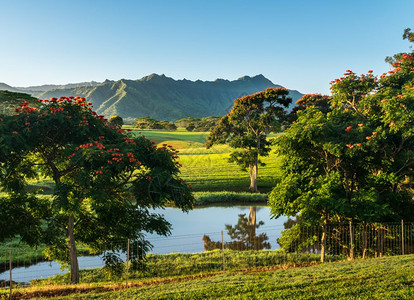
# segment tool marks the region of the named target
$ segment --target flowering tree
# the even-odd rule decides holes
[[[273,216],[301,214],[301,222],[311,224],[322,224],[325,230],[327,222],[348,222],[352,226],[353,221],[370,222],[412,220],[414,206],[411,189],[414,161],[414,59],[412,54],[403,53],[394,64],[395,69],[381,76],[378,81],[370,69],[367,74],[358,75],[349,70],[342,77],[331,82],[332,97],[329,101],[329,110],[325,113],[313,105],[298,113],[298,119],[277,142],[278,152],[284,157],[282,177],[270,196]],[[322,254],[324,254],[324,239],[327,235],[324,230],[322,237]],[[353,249],[349,246],[348,255],[353,258]]]
[[[112,245],[110,250],[122,249],[125,239],[137,240],[144,238],[143,232],[154,232],[165,235],[169,233],[170,225],[162,216],[150,210],[165,205],[168,200],[184,210],[191,209],[193,201],[190,189],[177,176],[179,172],[179,165],[175,151],[168,147],[157,148],[154,143],[140,136],[132,138],[117,126],[113,127],[101,116],[97,116],[91,109],[91,104],[86,102],[84,98],[63,97],[59,99],[43,100],[40,108],[32,108],[26,103],[17,108],[13,116],[3,116],[0,120],[0,138],[2,145],[0,152],[1,175],[0,180],[2,189],[7,192],[7,196],[1,198],[0,220],[13,225],[10,233],[0,232],[3,239],[19,233],[23,240],[31,244],[46,243],[48,257],[70,263],[71,283],[79,283],[79,269],[77,259],[77,242],[87,245],[92,249],[99,249]],[[40,196],[37,190],[29,186],[28,181],[39,178],[53,181],[53,196],[50,200]],[[4,205],[12,205],[8,209],[4,209]],[[144,250],[149,244],[142,243]]]
[[[268,134],[279,127],[279,122],[286,114],[285,108],[291,103],[292,99],[287,96],[289,92],[286,88],[269,88],[264,91],[240,98],[235,100],[232,110],[220,120],[218,125],[212,130],[207,139],[206,147],[208,148],[217,143],[229,143],[230,146],[237,149],[231,154],[230,161],[238,164],[244,169],[249,169],[250,179],[251,180],[249,189],[254,192],[258,192],[257,181],[259,164],[264,164],[259,160],[259,156],[267,156],[270,150],[270,142],[266,139]]]
[[[288,115],[286,121],[289,125],[297,120],[297,115],[298,111],[301,111],[305,109],[310,106],[314,106],[324,113],[326,113],[330,110],[330,106],[329,103],[330,97],[325,95],[317,94],[306,94],[301,98],[296,101],[296,105]]]

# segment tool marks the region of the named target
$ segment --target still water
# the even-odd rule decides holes
[[[271,249],[278,249],[277,239],[283,229],[283,224],[287,218],[283,217],[276,219],[271,219],[270,212],[268,207],[233,206],[231,207],[213,207],[197,208],[185,214],[180,210],[172,208],[167,208],[159,211],[172,225],[172,230],[171,235],[167,237],[163,237],[155,235],[147,235],[147,238],[153,246],[152,252],[157,254],[183,252],[188,253],[204,251],[204,243],[202,240],[203,235],[208,235],[212,241],[221,241],[221,233],[223,230],[224,236],[224,241],[230,241],[230,237],[226,234],[225,224],[234,226],[238,223],[240,214],[242,214],[251,221],[257,224],[261,221],[265,223],[256,229],[256,234],[266,233]],[[56,274],[60,274],[68,272],[60,270],[60,265],[55,262],[43,262],[26,268],[22,267],[13,269],[13,281],[28,282],[33,279],[47,278]],[[104,265],[100,256],[93,256],[91,257],[79,257],[79,265],[81,269],[100,267]],[[0,280],[9,280],[9,271],[0,274]]]

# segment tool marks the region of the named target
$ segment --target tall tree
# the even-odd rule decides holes
[[[70,263],[71,283],[79,283],[79,269],[77,257],[77,244],[81,243],[95,249],[121,250],[126,239],[137,240],[144,240],[144,232],[155,232],[166,236],[170,230],[170,224],[161,216],[150,209],[165,206],[167,201],[172,201],[183,210],[191,209],[193,200],[189,187],[178,178],[179,168],[175,151],[167,147],[157,148],[154,143],[140,136],[130,137],[121,128],[110,126],[104,118],[91,110],[91,104],[86,102],[84,98],[65,98],[44,100],[40,108],[34,108],[25,103],[11,116],[3,116],[0,120],[0,138],[2,145],[0,152],[0,162],[1,168],[0,179],[1,187],[8,195],[0,199],[0,223],[8,223],[17,221],[11,233],[0,232],[0,239],[8,238],[13,234],[20,234],[22,240],[33,245],[41,243],[48,245],[47,252],[50,258]],[[50,200],[46,200],[38,195],[38,191],[28,186],[28,180],[40,177],[53,182],[53,195]],[[11,203],[11,208],[2,209]],[[149,243],[142,243],[144,249]]]
[[[231,153],[230,162],[235,162],[245,170],[249,169],[250,179],[250,185],[249,189],[254,192],[258,191],[257,181],[258,175],[258,166],[264,164],[260,161],[259,156],[268,156],[270,149],[270,143],[267,139],[267,135],[272,131],[277,130],[280,126],[280,121],[286,114],[285,108],[291,103],[292,99],[287,96],[289,92],[286,88],[269,88],[264,91],[240,98],[235,100],[232,110],[220,120],[218,125],[212,130],[207,139],[206,147],[208,148],[217,143],[227,143],[236,150]]]
[[[403,53],[394,64],[395,69],[381,76],[379,80],[370,72],[359,76],[348,70],[341,79],[337,79],[332,82],[332,98],[329,102],[330,109],[325,113],[313,105],[298,113],[298,119],[277,142],[278,153],[283,156],[283,175],[270,196],[270,204],[274,216],[286,215],[293,216],[300,213],[302,223],[319,224],[326,230],[326,222],[349,223],[351,229],[353,222],[374,222],[412,220],[414,206],[413,195],[409,185],[412,181],[414,161],[414,72],[413,54]],[[352,258],[354,254],[352,247],[348,247],[348,254]]]

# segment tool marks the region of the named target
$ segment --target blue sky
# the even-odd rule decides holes
[[[85,0],[0,0],[0,81],[13,86],[24,86],[46,84],[60,84],[96,80],[138,79],[152,73],[164,74],[175,79],[212,80],[219,78],[233,80],[245,75],[262,74],[275,83],[305,93],[329,93],[329,81],[339,77],[348,69],[361,74],[371,69],[378,75],[390,68],[383,60],[386,56],[409,50],[409,43],[401,38],[405,27],[414,28],[414,0],[316,1],[263,1],[223,0],[193,1]]]

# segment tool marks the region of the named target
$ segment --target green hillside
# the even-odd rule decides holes
[[[3,90],[0,90],[0,114],[10,114],[14,112],[14,108],[25,101],[30,103],[31,106],[37,106],[39,103],[36,98],[24,93],[20,93]]]
[[[254,77],[245,76],[233,81],[218,79],[214,81],[205,81],[175,80],[164,75],[153,74],[138,80],[131,80],[107,81],[95,86],[83,86],[75,88],[55,89],[38,94],[38,98],[45,98],[65,96],[80,96],[85,97],[93,103],[94,108],[97,112],[106,116],[118,115],[124,118],[135,118],[145,116],[149,116],[155,119],[173,121],[189,116],[198,118],[209,116],[220,116],[226,114],[231,108],[236,98],[263,90],[269,87],[278,87],[262,75],[258,75]],[[303,95],[296,91],[290,91],[294,102]]]

